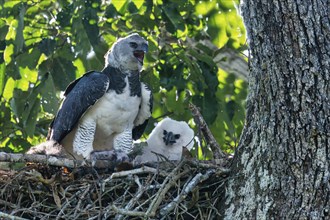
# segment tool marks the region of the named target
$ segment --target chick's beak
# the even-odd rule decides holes
[[[164,129],[163,136],[163,140],[166,146],[167,145],[172,145],[177,142],[175,141],[180,138],[180,134],[175,134],[172,132],[168,132],[165,130]]]

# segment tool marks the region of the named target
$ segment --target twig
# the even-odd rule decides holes
[[[5,162],[10,162],[14,163],[21,162],[30,162],[48,164],[53,166],[57,166],[61,167],[64,166],[70,168],[75,168],[75,167],[83,165],[84,163],[83,161],[67,159],[67,158],[53,156],[36,154],[18,154],[10,153],[0,152],[0,161]]]
[[[67,198],[65,197],[66,201],[66,202],[62,204],[62,208],[61,209],[58,213],[57,218],[56,216],[56,220],[63,218],[62,216],[65,215],[65,210],[68,208],[69,209],[72,202],[74,202],[74,198],[75,199],[81,194],[81,190],[80,189],[78,190],[73,194],[72,194],[70,198]],[[64,192],[63,196],[64,195],[65,196],[67,190],[70,188],[68,187]]]
[[[135,175],[134,178],[135,182],[138,186],[138,190],[137,192],[127,204],[124,209],[126,210],[130,210],[136,203],[140,199],[144,192],[146,187],[143,187],[139,180],[138,176]],[[115,216],[115,220],[119,220],[123,219],[124,216],[121,214]]]
[[[185,162],[185,160],[182,160],[178,165],[165,179],[162,184],[162,187],[159,189],[145,214],[149,217],[153,217],[156,215],[156,211],[164,198],[169,189],[174,185],[176,181],[182,177],[184,175],[190,171],[185,171],[181,173],[177,174],[176,174],[181,168]]]
[[[0,201],[0,205],[7,206],[9,206],[14,209],[17,209],[17,205],[3,200],[1,198]]]
[[[225,174],[230,172],[230,169],[226,168],[227,163],[229,160],[223,162],[225,163],[221,163],[219,164],[215,162],[218,162],[213,160],[207,161],[191,160],[187,160],[187,164],[188,164],[193,167],[199,168],[210,169],[216,169],[220,171],[223,171],[224,173]]]
[[[103,181],[106,182],[107,182],[114,178],[124,177],[126,176],[139,174],[148,173],[154,173],[154,174],[158,173],[157,169],[146,166],[143,166],[143,167],[131,170],[117,172],[113,173],[110,177]]]
[[[114,205],[111,206],[111,207],[115,212],[123,215],[134,216],[141,217],[145,217],[146,215],[146,213],[144,212],[135,211],[131,211],[123,209],[121,209],[117,207]]]
[[[194,104],[190,103],[189,106],[195,121],[199,126],[205,138],[207,143],[210,144],[210,147],[214,155],[214,159],[223,159],[227,158],[226,154],[225,153],[221,151],[221,149],[219,145],[216,141],[213,135],[207,125],[199,110]]]
[[[75,210],[74,215],[75,216],[77,216],[77,212],[80,212],[81,210],[81,205],[82,201],[86,199],[86,196],[88,192],[90,192],[91,185],[89,183],[86,188],[79,197],[78,203],[77,204],[74,210]]]
[[[199,183],[204,181],[210,177],[211,175],[215,173],[215,170],[208,170],[204,175],[200,173],[196,174],[194,178],[189,182],[175,199],[160,210],[160,215],[163,216],[167,215],[170,212],[176,207],[174,206],[180,203],[187,197],[188,193],[192,191]]]
[[[0,213],[0,219],[2,217],[7,219],[14,220],[28,220],[28,219],[15,216],[1,212]]]

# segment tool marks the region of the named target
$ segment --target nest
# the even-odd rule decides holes
[[[165,162],[114,172],[102,171],[89,167],[83,167],[71,169],[46,165],[36,164],[26,166],[19,171],[0,171],[0,217],[23,219],[219,219],[220,215],[217,206],[222,198],[224,182],[228,171],[221,166],[210,163],[188,160],[184,160],[178,163],[170,162]]]
[[[26,166],[18,171],[0,169],[0,218],[13,219],[114,219],[204,219],[221,219],[219,204],[223,204],[224,185],[229,171],[226,167],[230,160],[229,156],[223,153],[210,131],[196,106],[189,104],[194,119],[206,142],[210,147],[217,162],[206,162],[184,159],[179,162],[167,161],[135,167],[131,165],[112,166],[112,160],[107,161],[105,167],[111,167],[112,171],[84,165],[82,161],[78,161],[46,155],[12,154],[0,152],[0,161],[11,163],[9,164],[32,162],[32,164]],[[117,171],[113,172],[112,167],[116,167]]]

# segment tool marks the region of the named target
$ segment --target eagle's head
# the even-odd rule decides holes
[[[121,69],[123,72],[130,71],[141,71],[143,64],[144,56],[148,49],[148,42],[138,34],[134,33],[124,38],[121,38],[116,41],[108,52],[105,56],[106,62],[106,66],[109,65],[113,67]]]

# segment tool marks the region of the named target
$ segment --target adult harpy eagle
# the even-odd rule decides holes
[[[148,49],[148,42],[137,34],[132,34],[124,38],[121,38],[115,42],[109,51],[105,56],[105,67],[101,72],[95,71],[91,71],[71,83],[67,88],[64,94],[65,98],[56,116],[50,126],[49,134],[47,138],[48,142],[53,142],[58,143],[63,146],[66,152],[72,155],[76,158],[80,158],[90,159],[92,152],[99,151],[112,150],[121,151],[127,154],[132,148],[132,139],[138,139],[142,134],[147,124],[148,119],[151,115],[152,103],[152,97],[151,92],[145,84],[140,82],[140,73],[143,64],[144,56]]]
[[[151,133],[147,141],[148,146],[143,149],[143,153],[135,158],[134,163],[137,164],[149,162],[153,162],[157,161],[161,159],[157,154],[161,155],[166,158],[170,160],[181,160],[183,150],[183,146],[189,150],[191,150],[194,144],[194,132],[185,121],[177,121],[170,118],[166,118],[161,121],[156,126]]]

